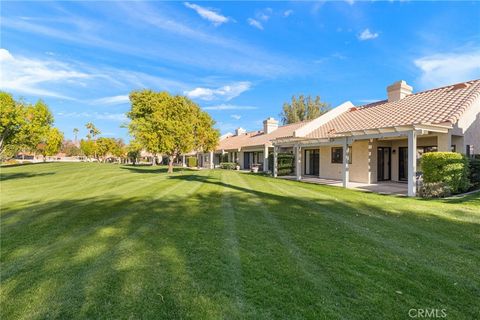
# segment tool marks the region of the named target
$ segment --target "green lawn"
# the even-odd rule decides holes
[[[41,164],[1,168],[1,319],[90,318],[142,319],[153,318],[185,318],[200,319],[225,318],[408,319],[410,308],[429,308],[446,309],[448,319],[472,319],[480,317],[480,194],[454,200],[432,201],[385,196],[229,171],[178,171],[170,176],[160,167],[132,167],[104,164]]]

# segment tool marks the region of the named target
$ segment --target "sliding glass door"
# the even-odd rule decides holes
[[[319,159],[320,159],[319,155],[319,151],[320,150],[317,149],[313,150],[305,150],[304,155],[304,169],[305,167],[304,174],[307,175],[313,175],[318,176],[319,174],[319,164],[320,166]]]
[[[377,150],[377,181],[386,181],[391,180],[391,148],[389,147],[378,147]]]

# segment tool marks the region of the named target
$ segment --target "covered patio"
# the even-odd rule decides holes
[[[412,196],[416,196],[417,190],[417,163],[422,153],[432,150],[445,151],[450,151],[452,147],[452,136],[447,125],[411,125],[409,126],[399,126],[353,131],[337,132],[328,137],[319,137],[313,136],[279,139],[274,142],[274,176],[277,175],[276,161],[279,148],[291,147],[295,157],[293,178],[301,181],[333,185],[385,194],[398,194]]]
[[[359,190],[367,192],[371,192],[388,195],[407,196],[408,194],[408,187],[407,183],[397,182],[393,182],[390,181],[386,182],[380,182],[369,184],[365,183],[353,182],[349,182],[346,188],[352,189]],[[325,179],[314,177],[305,176],[300,180],[303,182],[324,185],[329,185],[339,187],[344,187],[342,180]],[[297,180],[297,176],[290,175],[288,176],[278,176],[278,178],[289,180]]]

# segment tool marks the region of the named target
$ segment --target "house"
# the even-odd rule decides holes
[[[340,180],[345,188],[352,182],[371,184],[386,181],[405,182],[408,196],[415,196],[419,159],[424,152],[439,151],[454,151],[463,153],[468,156],[480,150],[480,80],[474,80],[416,93],[412,93],[412,88],[404,81],[399,81],[387,87],[387,99],[362,106],[355,106],[347,102],[293,131],[292,136],[279,138],[272,141],[274,148],[274,157],[280,151],[292,151],[295,155],[295,177],[299,180],[312,175],[323,179]]]
[[[264,172],[273,171],[273,175],[277,176],[276,159],[279,152],[286,152],[295,154],[295,167],[294,178],[298,180],[314,178],[336,181],[345,187],[352,183],[386,186],[385,182],[398,182],[409,196],[416,196],[417,176],[420,170],[418,161],[423,153],[434,151],[456,151],[470,156],[480,151],[480,80],[474,80],[416,93],[413,93],[413,88],[404,81],[399,81],[387,87],[385,100],[356,107],[349,101],[342,104],[313,120],[282,126],[273,118],[266,119],[263,123],[263,130],[248,132],[239,127],[235,133],[224,136],[215,151],[201,155],[201,166],[213,168],[221,162],[237,162],[242,169],[249,169],[252,164],[258,164]],[[274,168],[268,168],[268,153],[273,153],[274,161]]]

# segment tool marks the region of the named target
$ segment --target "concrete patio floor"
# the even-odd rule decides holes
[[[382,194],[392,195],[407,196],[407,183],[392,182],[388,181],[386,182],[380,182],[372,184],[361,183],[355,182],[349,182],[348,187],[350,189],[354,189],[368,192],[372,192]],[[321,178],[309,176],[305,176],[299,181],[310,183],[326,185],[330,185],[339,187],[343,187],[342,181],[340,180],[323,179]],[[290,180],[296,180],[296,176],[281,176],[277,178],[280,178]]]

